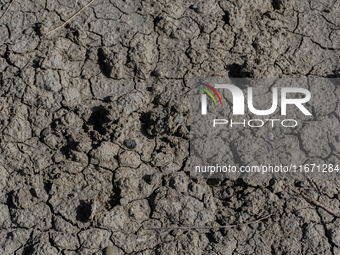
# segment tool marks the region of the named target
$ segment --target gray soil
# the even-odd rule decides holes
[[[0,22],[0,143],[0,254],[11,255],[137,254],[141,255],[164,254],[340,254],[339,183],[336,179],[295,180],[291,179],[235,180],[191,179],[189,172],[189,101],[190,79],[199,77],[222,76],[261,78],[266,77],[336,77],[339,71],[340,41],[340,3],[336,0],[253,0],[210,0],[197,2],[190,0],[96,0],[63,27],[47,35],[46,33],[61,25],[90,1],[46,0],[15,0]],[[237,225],[229,228],[179,229],[174,227],[222,226]],[[299,195],[302,191],[323,205],[327,211],[304,196]],[[1,0],[1,13],[5,13],[10,0]],[[337,120],[340,115],[340,109],[337,103],[332,110]],[[338,161],[338,152],[331,155]],[[269,215],[266,219],[255,221]]]

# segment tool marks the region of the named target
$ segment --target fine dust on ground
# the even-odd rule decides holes
[[[217,180],[189,179],[189,83],[192,78],[213,76],[262,78],[267,77],[337,77],[339,70],[340,2],[333,0],[221,0],[194,1],[190,0],[96,0],[62,27],[48,34],[52,30],[59,27],[90,1],[44,0],[15,0],[0,21],[0,132],[0,254],[78,255],[97,254],[136,254],[140,255],[163,254],[340,254],[340,219],[298,193],[302,190],[331,210],[339,213],[339,183],[335,180],[320,180],[266,179],[256,182],[249,180]],[[232,228],[190,229],[164,229],[164,227],[195,226],[217,226],[221,225],[239,225]],[[1,13],[4,13],[12,0],[1,0]],[[336,104],[333,110],[336,117],[340,116],[340,108]],[[260,221],[255,220],[272,215]]]

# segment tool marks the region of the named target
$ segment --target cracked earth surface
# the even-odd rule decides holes
[[[180,1],[97,0],[63,27],[47,35],[46,33],[61,25],[90,1],[42,0],[14,1],[0,23],[0,68],[1,74],[0,103],[0,254],[41,254],[48,255],[101,254],[106,247],[105,254],[302,254],[340,254],[340,219],[296,194],[293,190],[303,190],[335,212],[340,212],[339,182],[334,179],[328,181],[322,180],[267,179],[254,181],[189,179],[189,82],[191,78],[213,76],[262,78],[293,77],[337,77],[339,73],[340,27],[340,4],[337,0],[307,1],[278,0]],[[268,219],[235,228],[213,229],[163,229],[164,227],[237,225],[255,220],[270,214]],[[337,102],[328,106],[326,114],[333,114],[335,123],[339,125],[340,108]],[[327,155],[338,160],[339,155],[333,145]],[[5,11],[10,1],[1,0],[1,12]],[[313,155],[312,149],[303,153]]]

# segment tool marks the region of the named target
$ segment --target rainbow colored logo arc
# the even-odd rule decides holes
[[[217,97],[218,98],[221,105],[222,107],[222,102],[220,97],[216,90],[211,86],[207,84],[203,83],[199,83],[205,86],[211,90]],[[213,100],[215,104],[216,107],[217,103],[212,93],[206,89],[205,88],[197,87],[199,89],[207,93]]]

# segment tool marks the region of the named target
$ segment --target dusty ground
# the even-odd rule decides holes
[[[224,76],[243,77],[334,77],[338,75],[340,48],[340,4],[337,0],[309,1],[270,0],[178,1],[96,0],[65,26],[47,35],[46,33],[59,26],[89,1],[45,0],[16,0],[0,21],[0,68],[1,74],[0,111],[0,254],[37,254],[46,255],[101,254],[104,247],[115,246],[108,254],[340,254],[340,219],[295,193],[302,190],[334,212],[339,213],[339,184],[337,180],[264,180],[260,182],[241,180],[216,180],[190,179],[188,166],[189,146],[189,81],[194,77]],[[232,224],[240,226],[226,229],[156,229],[152,228],[187,226],[217,226]],[[1,0],[1,13],[5,13],[10,0]],[[247,225],[240,225],[271,214],[269,218]],[[335,104],[334,115],[338,118],[339,107]]]

